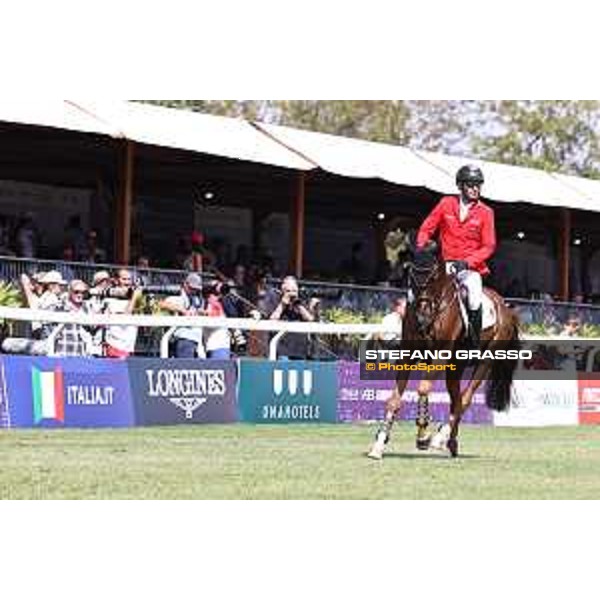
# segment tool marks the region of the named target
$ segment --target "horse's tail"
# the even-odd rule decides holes
[[[508,360],[493,360],[486,393],[486,405],[491,409],[497,411],[505,411],[508,407],[510,403],[511,391],[511,386],[513,381],[514,373],[518,363],[518,359],[512,359]],[[519,338],[519,325],[516,315],[511,311],[508,316],[510,320],[508,326],[509,332],[508,339],[502,342],[502,348],[509,350],[520,350],[521,346],[521,342]]]

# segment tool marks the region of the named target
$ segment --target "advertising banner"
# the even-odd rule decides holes
[[[274,362],[242,360],[240,366],[239,405],[241,421],[257,423],[325,422],[336,423],[336,406],[337,364],[329,362],[305,361],[282,361]]]
[[[134,400],[137,425],[168,425],[198,423],[230,423],[238,420],[236,401],[236,363],[232,361],[137,358],[127,359],[132,395]]]
[[[580,373],[580,378],[578,382],[578,412],[580,424],[600,424],[600,381],[597,377],[594,379],[586,379],[586,373]],[[596,372],[593,376],[597,376]]]
[[[494,424],[498,426],[531,427],[562,425],[578,425],[578,383],[577,379],[548,381],[538,380],[524,380],[518,379],[513,382],[511,396],[511,403],[508,411],[503,413],[494,413]]]
[[[0,357],[0,429],[10,428],[10,417],[8,409],[8,400],[6,394],[6,389],[5,370],[4,363],[2,357]]]
[[[30,357],[4,356],[2,360],[3,395],[7,405],[11,427],[124,427],[135,424],[126,365],[122,362],[97,359]]]
[[[395,386],[395,380],[365,380],[360,377],[360,363],[342,361],[338,363],[337,417],[340,422],[367,421],[381,421],[385,415],[385,406]],[[450,399],[443,379],[436,379],[433,383],[433,389],[429,396],[430,413],[434,422],[446,422],[448,418]],[[485,382],[475,394],[472,404],[463,417],[462,423],[490,424],[492,420],[492,412],[485,406]],[[414,421],[416,417],[418,378],[409,381],[403,400],[399,419]]]

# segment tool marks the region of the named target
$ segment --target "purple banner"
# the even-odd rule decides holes
[[[392,393],[396,381],[382,380],[366,381],[360,379],[360,363],[339,361],[338,368],[337,418],[341,422],[368,421],[379,421],[384,418],[385,406]],[[429,397],[430,410],[433,420],[437,422],[446,422],[449,414],[449,397],[444,379],[438,379],[433,382],[433,389]],[[462,419],[462,423],[487,424],[492,424],[492,413],[485,404],[485,383],[483,383],[475,395],[472,403]],[[418,378],[410,379],[404,395],[399,419],[412,421],[416,418]],[[462,381],[462,386],[466,385],[466,381]]]

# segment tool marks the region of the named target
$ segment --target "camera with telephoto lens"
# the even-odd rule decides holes
[[[88,294],[92,297],[98,297],[102,299],[110,298],[111,299],[118,299],[131,300],[135,290],[133,287],[123,287],[111,286],[106,288],[91,288]]]
[[[147,285],[142,287],[142,293],[145,295],[168,296],[175,296],[179,295],[181,291],[181,287],[177,285]]]
[[[205,296],[213,295],[224,296],[228,295],[235,287],[231,282],[225,281],[212,281],[205,285],[202,291]]]

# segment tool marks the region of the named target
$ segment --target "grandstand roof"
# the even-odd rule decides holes
[[[303,171],[319,168],[326,172],[348,177],[381,179],[398,185],[425,188],[437,193],[455,193],[454,173],[465,161],[477,163],[483,168],[486,178],[485,197],[500,202],[525,202],[545,206],[574,208],[600,212],[600,181],[551,173],[538,170],[415,150],[405,147],[379,143],[278,126],[124,101],[96,101],[30,100],[22,101],[0,100],[0,121],[105,135],[115,138],[124,138],[144,144],[189,151]]]
[[[18,103],[0,100],[0,121],[41,126],[120,137],[144,144],[173,148],[298,170],[311,170],[316,166],[268,137],[247,121],[137,103],[120,101],[23,101]]]
[[[459,168],[466,163],[478,164],[485,171],[485,197],[500,202],[526,202],[539,205],[600,211],[600,181],[554,174],[539,170],[437,153],[413,150],[409,148],[329,135],[260,123],[259,127],[289,147],[299,151],[326,171],[345,176],[378,178],[401,185],[420,186],[442,194],[456,192],[455,175]]]

